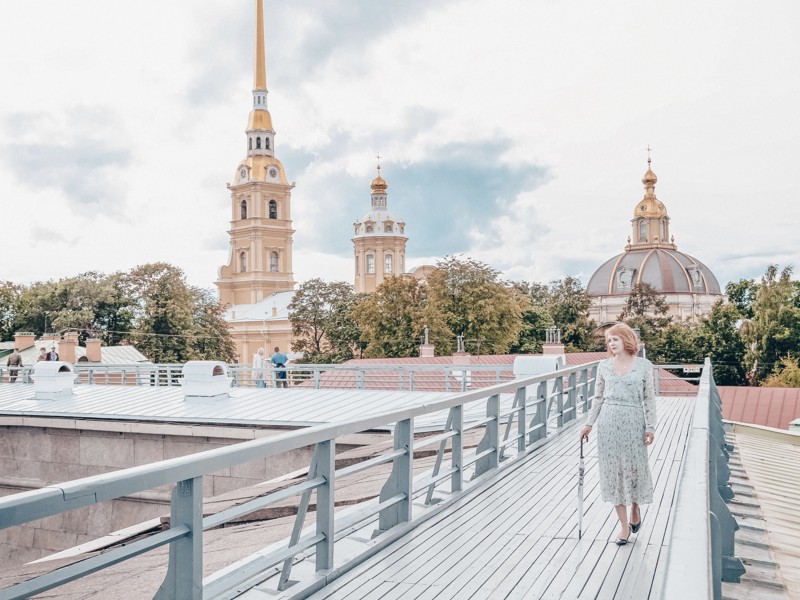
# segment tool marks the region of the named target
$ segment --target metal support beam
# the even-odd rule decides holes
[[[316,533],[325,536],[323,540],[316,544],[316,571],[333,569],[335,532],[334,519],[335,487],[335,440],[331,439],[317,444],[318,455],[317,470],[317,475],[325,478],[326,483],[317,488],[317,500]]]
[[[407,419],[396,422],[394,436],[394,450],[405,450],[404,454],[394,459],[392,471],[380,494],[380,501],[383,502],[400,494],[404,494],[404,499],[382,510],[379,516],[379,532],[386,531],[401,523],[408,522],[411,518],[411,500],[413,476],[412,450],[413,446],[413,419]]]
[[[203,590],[202,586],[203,568],[202,476],[177,482],[172,491],[170,529],[182,525],[190,528],[190,534],[170,543],[168,569],[164,580],[153,599],[158,600],[202,600]]]
[[[499,444],[499,395],[496,394],[489,397],[487,401],[487,408],[486,413],[490,420],[486,423],[484,436],[478,444],[476,452],[480,454],[486,451],[490,451],[487,455],[482,457],[476,462],[475,469],[475,478],[491,470],[496,469],[499,465],[499,454],[498,450]]]

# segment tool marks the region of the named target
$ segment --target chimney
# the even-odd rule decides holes
[[[20,352],[35,345],[35,334],[31,332],[15,332],[14,344],[15,346]]]
[[[471,364],[471,355],[464,351],[463,335],[459,335],[457,338],[457,351],[452,355],[453,365],[467,365]]]
[[[86,347],[86,356],[88,361],[93,362],[101,362],[101,339],[87,339],[85,343]]]
[[[551,327],[546,330],[546,339],[543,345],[543,349],[542,353],[545,355],[564,355],[565,347],[563,343],[561,343],[560,336],[560,329],[555,327]]]
[[[420,346],[419,351],[419,357],[435,357],[435,349],[434,345],[429,343],[429,330],[426,325],[424,328],[424,335],[423,342]]]
[[[78,337],[77,333],[67,333],[58,345],[58,351],[60,360],[66,362],[74,364],[76,361],[76,354],[75,349],[77,345]]]

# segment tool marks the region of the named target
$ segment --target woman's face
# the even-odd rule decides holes
[[[624,352],[624,343],[621,337],[615,335],[611,335],[607,337],[607,343],[609,350],[612,354],[616,356]]]

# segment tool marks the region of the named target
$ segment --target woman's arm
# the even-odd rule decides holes
[[[601,365],[598,364],[595,385],[595,393],[591,408],[589,412],[585,426],[582,429],[579,437],[587,439],[593,425],[599,416],[602,407],[605,382],[602,374]]]

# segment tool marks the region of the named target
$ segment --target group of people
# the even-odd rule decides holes
[[[267,386],[268,369],[268,365],[271,365],[275,375],[275,386],[279,388],[288,388],[286,365],[288,359],[287,355],[279,350],[281,349],[276,346],[272,355],[268,363],[265,355],[265,351],[263,347],[259,348],[252,361],[253,376],[257,387],[263,388]]]
[[[24,366],[21,353],[16,347],[8,357],[7,365],[9,372],[9,383],[15,383],[17,379],[19,370]],[[36,361],[58,361],[59,357],[54,344],[48,353],[45,347],[40,348],[40,353]]]

